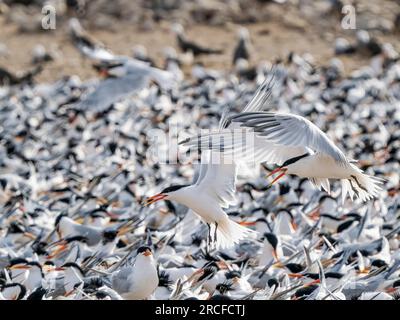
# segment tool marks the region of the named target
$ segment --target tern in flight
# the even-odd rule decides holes
[[[159,193],[147,199],[144,203],[145,206],[161,200],[170,200],[178,202],[188,207],[198,214],[208,227],[208,244],[215,244],[215,249],[222,249],[231,247],[235,244],[249,236],[253,231],[231,220],[223,209],[228,207],[236,203],[235,193],[236,189],[236,185],[237,165],[232,157],[228,160],[222,153],[208,150],[203,150],[201,158],[200,170],[192,185],[184,185],[170,186]],[[269,81],[265,80],[263,84],[251,101],[244,108],[243,112],[254,112],[259,110],[264,104],[266,97],[259,99],[262,91],[266,90],[270,95],[273,76]],[[226,112],[221,120],[219,130],[236,126],[233,122],[227,121]],[[213,225],[216,228],[212,231]]]
[[[280,173],[272,182],[271,185],[287,174],[296,175],[302,178],[308,178],[318,189],[322,188],[330,194],[330,187],[329,179],[340,179],[342,186],[342,201],[348,193],[353,200],[354,195],[362,201],[366,201],[379,195],[381,188],[382,179],[377,178],[366,174],[355,165],[353,160],[348,159],[345,155],[329,138],[326,134],[310,121],[299,115],[253,110],[246,110],[244,112],[228,117],[227,122],[228,126],[223,130],[193,137],[185,140],[181,143],[194,148],[205,150],[223,151],[227,154],[235,153],[239,159],[243,153],[236,150],[246,150],[246,156],[252,155],[253,161],[279,165],[268,176]],[[271,86],[266,86],[264,82],[253,99],[259,101],[260,110],[271,94]],[[250,135],[253,139],[237,139],[232,129],[239,127],[245,131],[245,135]],[[251,146],[243,145],[251,140]]]

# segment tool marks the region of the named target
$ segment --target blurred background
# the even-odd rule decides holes
[[[327,62],[336,55],[343,63],[346,74],[364,65],[369,64],[370,58],[377,52],[365,50],[346,50],[346,45],[350,46],[357,42],[357,30],[367,30],[370,36],[380,44],[390,43],[395,50],[399,50],[400,20],[400,1],[383,0],[379,1],[359,0],[355,1],[327,0],[170,0],[117,0],[113,1],[101,0],[55,0],[51,1],[33,0],[0,0],[0,67],[5,67],[11,72],[21,72],[32,67],[35,53],[45,50],[49,57],[46,67],[35,79],[39,82],[51,82],[63,76],[75,74],[84,80],[96,75],[90,64],[84,63],[83,59],[70,40],[68,30],[68,22],[71,17],[77,17],[86,30],[113,52],[125,55],[145,56],[153,60],[157,66],[162,67],[166,47],[174,47],[179,52],[176,39],[170,27],[175,23],[179,23],[185,28],[186,36],[197,43],[205,46],[224,50],[222,54],[204,55],[194,58],[195,62],[200,62],[209,68],[229,70],[233,68],[232,57],[237,41],[239,26],[245,26],[249,32],[252,49],[248,64],[253,65],[266,60],[273,62],[287,60],[291,52],[299,54],[311,53],[315,65],[320,66]],[[45,30],[42,26],[42,8],[46,5],[52,5],[56,11],[56,28]],[[356,29],[344,29],[342,25],[343,14],[342,7],[351,4],[356,10]],[[183,70],[189,74],[184,64]]]

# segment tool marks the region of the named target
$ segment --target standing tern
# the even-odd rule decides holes
[[[156,264],[153,256],[152,251],[149,247],[143,246],[138,249],[136,258],[133,266],[129,266],[122,268],[116,273],[112,275],[112,288],[124,298],[130,300],[140,300],[147,299],[151,296],[158,286],[159,280]]]
[[[224,50],[209,48],[207,48],[193,42],[192,42],[186,38],[184,31],[183,26],[177,23],[176,23],[172,25],[172,31],[176,34],[177,40],[178,45],[183,52],[190,52],[195,56],[207,54],[222,54]]]

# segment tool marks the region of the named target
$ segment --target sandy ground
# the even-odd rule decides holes
[[[317,65],[326,64],[334,55],[334,42],[336,37],[343,36],[354,42],[355,30],[345,30],[340,28],[340,20],[336,17],[321,17],[319,21],[301,16],[296,12],[292,12],[290,7],[285,15],[283,6],[271,6],[271,20],[244,25],[249,29],[253,45],[252,64],[262,60],[274,61],[279,58],[286,58],[289,52],[293,51],[299,54],[309,52],[314,56]],[[48,64],[42,74],[36,79],[40,82],[57,80],[62,76],[76,74],[84,80],[95,75],[88,61],[84,60],[70,42],[65,21],[58,26],[56,30],[49,30],[33,33],[20,33],[15,25],[7,23],[5,17],[0,15],[0,43],[4,43],[8,49],[8,55],[0,58],[0,65],[15,72],[29,68],[31,59],[31,52],[34,46],[39,43],[44,45],[50,52],[55,52],[57,56],[56,60]],[[134,45],[141,44],[147,48],[150,56],[161,66],[162,58],[163,49],[167,46],[176,46],[175,36],[168,30],[171,23],[164,21],[160,24],[156,24],[151,31],[142,31],[137,25],[124,21],[113,25],[113,30],[98,30],[87,25],[88,31],[96,38],[102,42],[114,52],[119,54],[130,55]],[[208,68],[225,69],[231,68],[232,52],[237,40],[236,34],[239,26],[228,23],[222,26],[212,26],[196,24],[188,27],[186,31],[188,38],[192,39],[201,44],[224,49],[224,55],[213,55],[199,58]],[[346,73],[368,63],[369,58],[357,55],[340,57],[344,63]],[[378,37],[380,41],[392,43],[396,48],[400,50],[399,35],[378,33]]]

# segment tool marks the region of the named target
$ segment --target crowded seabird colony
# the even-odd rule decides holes
[[[0,101],[0,300],[99,300],[148,299],[249,300],[394,300],[400,298],[400,199],[399,195],[400,149],[400,64],[398,55],[390,45],[383,46],[373,57],[370,64],[346,76],[338,58],[323,67],[315,66],[311,56],[293,53],[279,61],[265,61],[253,67],[249,66],[248,30],[240,29],[232,60],[235,68],[226,72],[209,69],[198,63],[192,65],[190,77],[180,67],[188,55],[219,54],[222,48],[208,48],[185,36],[182,25],[170,26],[177,37],[177,50],[171,47],[165,50],[164,68],[159,68],[147,57],[145,48],[137,47],[133,57],[119,55],[92,38],[75,17],[69,24],[70,41],[99,73],[99,78],[83,82],[76,76],[65,77],[52,84],[35,84],[34,79],[41,67],[17,77],[4,70],[1,74]],[[255,143],[229,162],[223,162],[247,145],[232,138],[233,129],[242,129]],[[338,53],[344,46],[339,40],[336,44]],[[212,161],[218,155],[220,162]]]

